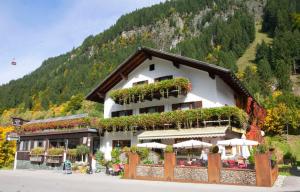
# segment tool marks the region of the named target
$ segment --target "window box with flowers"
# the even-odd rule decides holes
[[[45,149],[41,147],[37,147],[33,149],[32,149],[30,153],[30,160],[31,162],[42,163],[44,161],[44,157]]]
[[[64,149],[62,148],[50,148],[49,150],[48,148],[47,155],[46,163],[51,164],[58,164],[62,163],[62,159],[64,151]]]
[[[121,105],[140,102],[144,102],[146,100],[158,99],[163,98],[161,97],[167,98],[171,96],[177,97],[180,95],[186,95],[189,90],[190,92],[191,86],[191,85],[188,79],[180,77],[177,78],[164,80],[162,81],[149,84],[143,84],[134,86],[130,88],[120,89],[115,90],[111,91],[110,95],[109,95],[115,102],[116,103]]]

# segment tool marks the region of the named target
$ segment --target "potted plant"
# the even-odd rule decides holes
[[[41,162],[43,161],[43,157],[45,152],[45,149],[41,147],[35,147],[37,148],[33,148],[30,153],[30,161],[33,162]]]
[[[88,146],[84,145],[79,145],[76,147],[77,153],[77,154],[81,156],[81,160],[83,163],[85,158],[85,162],[87,160],[86,156],[89,152],[90,150]]]
[[[173,153],[174,150],[172,145],[167,145],[165,149],[165,152],[168,153]]]
[[[52,164],[58,164],[62,162],[62,157],[64,152],[64,148],[50,148],[49,150],[48,148],[47,154],[47,158],[46,162]]]
[[[68,149],[67,151],[67,155],[69,159],[70,159],[73,163],[76,158],[78,153],[77,154],[77,149],[76,148],[74,149]]]

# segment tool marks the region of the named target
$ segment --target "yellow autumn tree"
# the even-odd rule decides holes
[[[290,129],[297,129],[299,125],[300,121],[300,110],[288,108],[284,103],[279,103],[278,105],[272,108],[267,110],[267,116],[265,120],[264,129],[267,133],[272,134],[282,134],[286,133],[288,125]]]
[[[0,168],[6,167],[10,167],[13,165],[14,157],[16,150],[16,141],[6,141],[6,134],[14,130],[14,127],[10,126],[0,126]]]

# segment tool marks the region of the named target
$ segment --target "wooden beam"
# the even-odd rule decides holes
[[[95,93],[101,98],[105,98],[105,95],[101,93],[97,92]]]
[[[127,80],[128,79],[128,75],[124,75],[123,73],[120,73],[120,77],[121,75],[122,79]]]

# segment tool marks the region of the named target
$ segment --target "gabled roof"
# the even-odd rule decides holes
[[[118,83],[137,67],[141,64],[147,59],[152,59],[152,57],[155,57],[171,61],[175,64],[179,64],[187,66],[204,71],[208,72],[211,77],[217,75],[221,78],[234,90],[238,93],[243,95],[247,97],[252,97],[251,95],[233,73],[228,69],[204,62],[178,55],[150,48],[144,47],[140,47],[136,52],[129,57],[121,64],[106,78],[93,90],[87,95],[86,99],[92,101],[103,103],[104,102],[105,94]]]

